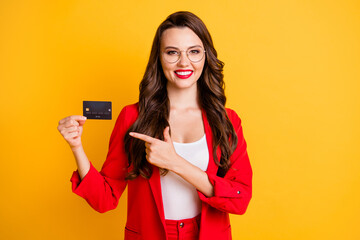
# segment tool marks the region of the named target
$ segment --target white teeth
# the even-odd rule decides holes
[[[174,71],[179,75],[188,75],[192,73],[192,71],[178,72]]]

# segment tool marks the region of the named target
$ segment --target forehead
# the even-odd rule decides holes
[[[161,48],[164,48],[170,46],[182,49],[185,49],[192,46],[197,45],[203,46],[201,39],[189,28],[187,27],[183,27],[181,28],[171,28],[164,31],[161,37]]]

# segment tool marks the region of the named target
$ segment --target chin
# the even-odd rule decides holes
[[[173,88],[180,89],[185,89],[190,88],[195,86],[193,85],[197,85],[197,81],[193,79],[197,79],[197,76],[191,76],[191,77],[187,79],[183,79],[176,77],[178,76],[172,75],[168,78],[166,79],[171,79],[171,81],[168,80],[167,83],[169,85]]]

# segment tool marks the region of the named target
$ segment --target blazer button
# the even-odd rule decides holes
[[[237,191],[237,194],[240,194],[240,191]]]
[[[184,224],[182,221],[180,224],[180,228],[183,228]]]

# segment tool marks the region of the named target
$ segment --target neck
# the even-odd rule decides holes
[[[194,87],[183,89],[174,89],[169,86],[167,86],[167,91],[170,104],[170,109],[175,109],[182,110],[191,108],[200,109],[200,105],[198,100],[198,96],[197,87],[195,83]]]

